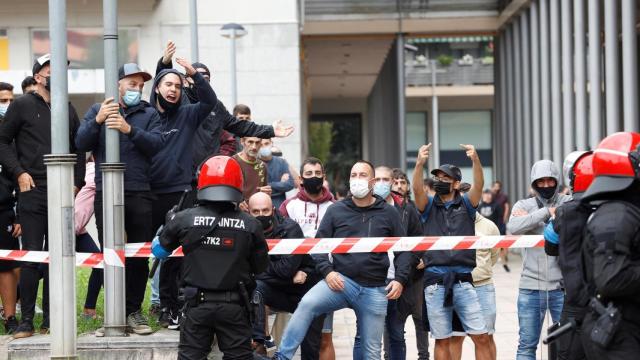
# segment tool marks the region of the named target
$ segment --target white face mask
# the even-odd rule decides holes
[[[4,116],[5,115],[7,110],[9,106],[9,104],[0,104],[0,116]]]
[[[351,179],[350,182],[350,191],[353,196],[358,199],[361,199],[367,196],[371,190],[369,187],[369,184],[367,180],[361,179]]]

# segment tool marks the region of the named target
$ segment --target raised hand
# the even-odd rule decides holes
[[[293,133],[294,129],[295,128],[291,125],[285,124],[280,120],[274,122],[273,125],[275,136],[278,137],[282,138],[287,137]]]
[[[180,65],[185,68],[185,71],[188,76],[191,76],[195,74],[196,72],[195,68],[194,68],[188,60],[184,58],[178,57],[177,59],[176,57],[176,62]]]
[[[432,145],[430,142],[429,144],[421,146],[418,151],[417,160],[417,164],[422,165],[424,165],[428,159],[430,154],[430,149]]]
[[[472,145],[470,145],[460,144],[460,147],[466,151],[466,155],[473,161],[474,161],[478,159],[478,155],[476,150],[474,146]]]
[[[164,51],[162,62],[167,65],[171,63],[172,59],[175,54],[176,50],[176,46],[174,42],[171,40],[169,40]]]

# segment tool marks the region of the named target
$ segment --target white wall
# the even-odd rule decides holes
[[[279,118],[294,125],[297,130],[288,138],[275,141],[292,165],[297,167],[300,163],[302,144],[307,135],[301,136],[303,118],[302,109],[300,50],[300,34],[296,0],[272,0],[266,1],[246,0],[222,1],[200,0],[198,6],[199,40],[200,61],[209,66],[213,73],[212,85],[220,98],[230,109],[234,106],[230,102],[230,40],[219,36],[220,25],[229,22],[243,23],[249,34],[237,41],[237,59],[238,101],[251,107],[254,119],[257,123],[270,124]],[[189,0],[161,0],[155,8],[155,0],[138,0],[133,1],[119,1],[119,27],[139,27],[139,63],[150,72],[154,73],[156,64],[169,38],[178,44],[177,56],[190,57]],[[22,0],[18,2],[0,1],[0,28],[8,29],[10,72],[0,71],[0,80],[7,79],[18,87],[23,76],[29,73],[32,65],[30,32],[32,28],[48,27],[47,3],[42,0]],[[87,27],[98,28],[102,26],[102,0],[67,0],[67,27]],[[102,93],[104,88],[101,71],[84,70],[70,73],[70,92],[75,94],[86,93]],[[87,109],[78,109],[81,114]]]

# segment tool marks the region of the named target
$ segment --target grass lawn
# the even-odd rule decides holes
[[[77,320],[78,334],[88,333],[92,332],[101,327],[104,316],[104,289],[102,289],[98,298],[96,310],[99,318],[95,320],[91,319],[86,319],[81,316],[84,306],[88,282],[91,271],[89,268],[79,268],[76,271],[76,286]],[[153,316],[149,316],[148,312],[150,305],[151,289],[150,291],[150,280],[147,284],[147,289],[145,293],[145,299],[142,306],[143,312],[147,317],[149,321],[149,325],[156,331],[160,328],[157,323],[157,317]],[[38,314],[35,318],[34,325],[37,331],[42,321],[42,315]],[[42,309],[42,280],[41,282],[37,304]],[[5,331],[4,326],[0,326],[0,335],[5,335]],[[18,318],[21,316],[18,314]]]

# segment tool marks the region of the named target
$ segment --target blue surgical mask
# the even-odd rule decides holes
[[[0,104],[0,116],[5,116],[7,110],[9,106],[9,104]]]
[[[141,92],[133,90],[127,90],[122,98],[123,101],[125,105],[130,106],[135,106],[139,104],[141,100]]]
[[[391,189],[391,185],[390,183],[386,183],[379,181],[380,182],[376,182],[373,189],[374,195],[377,195],[384,199],[385,199],[390,195]]]
[[[267,147],[261,147],[258,153],[259,157],[262,158],[268,158],[272,156],[272,153],[271,148]]]

